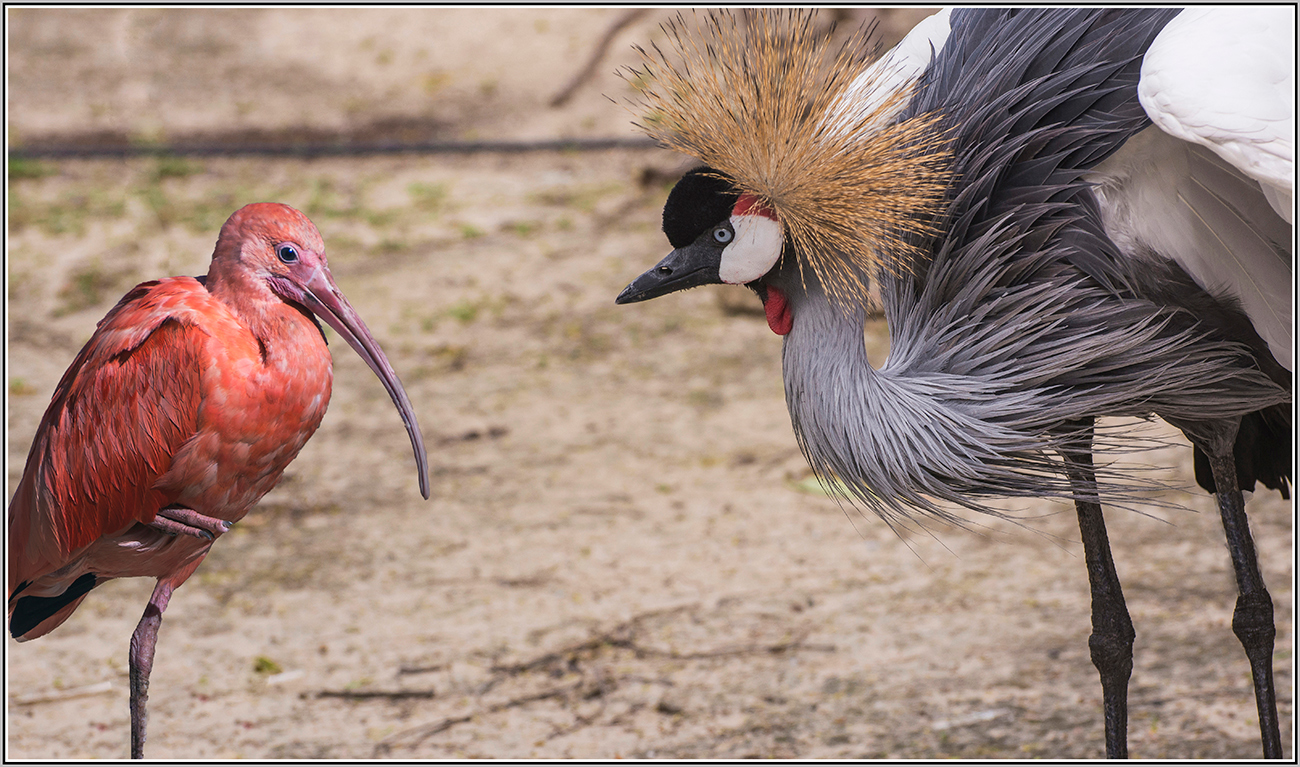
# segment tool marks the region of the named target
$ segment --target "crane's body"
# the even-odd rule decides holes
[[[1262,483],[1287,495],[1291,477],[1290,225],[1277,209],[1291,192],[1268,175],[1234,168],[1217,149],[1168,133],[1147,114],[1186,51],[1182,38],[1204,39],[1217,24],[1228,38],[1269,24],[1205,14],[1182,20],[1178,9],[956,10],[928,18],[899,47],[844,86],[844,76],[812,78],[795,62],[815,58],[798,22],[759,16],[747,41],[680,44],[688,65],[649,60],[644,74],[652,135],[706,163],[679,181],[665,206],[664,229],[676,250],[619,295],[623,304],[710,282],[746,283],[760,295],[773,331],[783,336],[785,390],[795,435],[817,474],[893,524],[923,523],[929,515],[960,522],[951,506],[998,514],[990,499],[1009,496],[1073,498],[1078,508],[1094,597],[1092,653],[1105,690],[1108,754],[1124,755],[1125,702],[1133,632],[1114,571],[1097,497],[1132,505],[1152,484],[1092,463],[1094,420],[1103,416],[1161,416],[1185,431],[1197,449],[1198,480],[1218,496],[1241,592],[1234,626],[1252,661],[1267,755],[1280,755],[1271,681],[1272,609],[1258,572],[1238,488]],[[869,282],[877,285],[890,331],[890,356],[877,371],[867,362],[862,334]],[[1165,109],[1240,156],[1246,143],[1225,141],[1234,124],[1205,128],[1214,98]],[[1096,449],[1138,449],[1140,440],[1110,428]],[[806,211],[801,202],[821,195],[836,216]],[[1269,156],[1288,152],[1278,131]],[[728,59],[728,45],[748,51],[739,61]],[[819,85],[833,89],[830,98],[805,92]],[[731,72],[759,73],[753,86]],[[830,104],[823,114],[798,106]],[[742,106],[728,98],[743,89]]]
[[[9,507],[9,625],[19,642],[39,638],[65,621],[94,587],[116,577],[155,577],[159,583],[132,642],[133,757],[143,755],[144,703],[158,624],[172,591],[194,573],[214,542],[270,491],[320,424],[331,396],[332,367],[323,332],[313,313],[334,326],[380,376],[406,422],[427,498],[427,467],[422,441],[410,404],[388,361],[330,277],[319,234],[306,218],[287,206],[260,204],[241,208],[224,226],[206,278],[176,277],[139,284],[108,313],[62,378],[36,433],[21,482]]]

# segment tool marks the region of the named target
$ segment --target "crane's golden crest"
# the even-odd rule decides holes
[[[930,115],[891,124],[891,119],[907,102],[913,90],[893,82],[888,67],[873,67],[874,45],[862,29],[835,51],[812,24],[816,12],[803,10],[713,11],[698,15],[692,25],[681,14],[662,28],[668,36],[668,52],[653,44],[654,55],[639,47],[643,66],[621,74],[639,92],[631,103],[642,112],[635,125],[666,147],[691,155],[728,177],[738,192],[751,194],[775,211],[794,247],[835,298],[850,301],[866,300],[865,274],[911,262],[916,236],[930,233],[948,182],[949,153]]]

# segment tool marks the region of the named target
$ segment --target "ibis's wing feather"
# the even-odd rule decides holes
[[[75,553],[104,535],[111,535],[138,521],[147,523],[170,499],[153,485],[170,467],[173,454],[196,432],[202,373],[200,357],[206,345],[206,333],[193,322],[187,299],[207,292],[192,278],[175,278],[138,285],[105,317],[59,383],[34,439],[23,477],[9,508],[10,596],[16,587],[66,563]]]
[[[1155,124],[1174,137],[1205,146],[1245,174],[1259,182],[1274,209],[1290,222],[1294,177],[1295,93],[1295,6],[1283,5],[1262,7],[1189,8],[1172,20],[1154,40],[1142,64],[1139,100]]]

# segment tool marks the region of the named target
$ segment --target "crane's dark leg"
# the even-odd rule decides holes
[[[1069,450],[1062,450],[1074,494],[1092,597],[1092,633],[1089,638],[1090,656],[1099,673],[1102,685],[1107,758],[1127,758],[1127,686],[1132,672],[1132,651],[1135,635],[1112,557],[1097,491],[1091,453],[1091,428],[1089,424],[1078,443]]]
[[[1216,497],[1239,590],[1232,623],[1234,632],[1243,645],[1251,666],[1265,758],[1280,759],[1282,754],[1272,669],[1272,658],[1275,636],[1274,611],[1271,597],[1262,579],[1238,481],[1233,449],[1239,425],[1238,421],[1213,423],[1202,450],[1207,454],[1216,486]]]
[[[173,591],[173,584],[160,580],[154,591],[134,634],[131,641],[129,659],[131,727],[131,759],[143,759],[143,746],[145,741],[147,716],[146,707],[149,678],[152,668],[157,637],[162,615]]]

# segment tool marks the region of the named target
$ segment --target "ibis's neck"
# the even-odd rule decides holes
[[[263,339],[294,337],[309,330],[314,334],[319,335],[303,311],[289,304],[271,290],[266,280],[258,276],[237,260],[218,254],[213,260],[206,278],[206,286],[211,294],[220,301],[257,337]]]
[[[228,243],[220,242],[209,267],[205,283],[209,292],[229,308],[233,313],[247,324],[261,324],[266,313],[266,305],[272,300],[279,302],[269,289],[265,281],[257,278],[240,258],[238,251]]]

